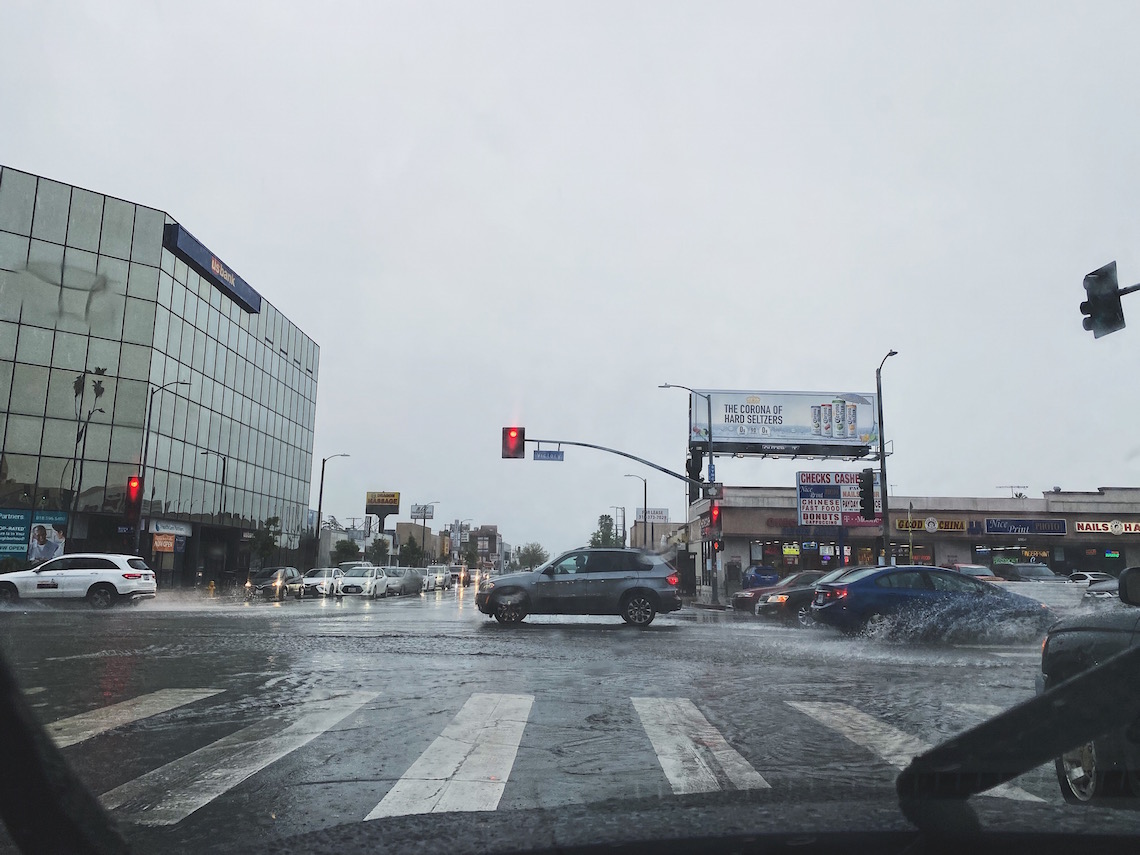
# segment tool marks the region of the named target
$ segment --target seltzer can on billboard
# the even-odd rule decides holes
[[[846,438],[853,439],[857,438],[857,422],[858,408],[856,403],[848,401],[846,404]]]
[[[833,431],[832,436],[838,439],[842,439],[846,438],[846,400],[840,397],[835,397],[832,402],[833,414]]]
[[[821,417],[821,435],[824,437],[833,437],[833,426],[832,422],[833,412],[833,408],[831,403],[825,403],[820,405]]]
[[[811,405],[812,429],[812,435],[817,436],[821,435],[821,405]]]

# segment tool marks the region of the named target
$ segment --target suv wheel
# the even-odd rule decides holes
[[[105,609],[110,608],[113,604],[116,594],[114,590],[110,585],[104,584],[100,584],[93,587],[88,593],[86,599],[93,608],[100,609]]]
[[[1064,800],[1071,804],[1090,804],[1108,798],[1120,797],[1127,794],[1126,782],[1120,773],[1106,770],[1103,756],[1098,756],[1096,741],[1090,741],[1071,750],[1055,760],[1056,773]]]
[[[656,614],[656,608],[650,596],[642,592],[635,592],[627,597],[623,602],[621,610],[621,615],[624,621],[629,624],[642,627],[647,626],[652,622]]]
[[[509,600],[504,599],[496,602],[494,609],[494,616],[497,621],[502,624],[513,624],[520,623],[526,615],[526,612],[522,602],[513,598]]]

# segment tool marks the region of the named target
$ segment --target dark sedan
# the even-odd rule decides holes
[[[1042,650],[1042,674],[1038,681],[1039,693],[1106,661],[1140,642],[1140,609],[1124,607],[1068,617],[1051,627]],[[1140,797],[1140,742],[1126,728],[1104,734],[1091,741],[1074,747],[1055,761],[1057,779],[1064,799],[1069,803],[1084,804],[1123,797]],[[1125,606],[1140,606],[1140,566],[1123,570],[1119,578],[1118,599]],[[1089,697],[1088,702],[1093,709],[1102,701],[1096,697]]]
[[[769,594],[792,588],[813,585],[826,574],[820,571],[805,571],[791,574],[773,585],[761,587],[750,588],[734,593],[731,598],[730,605],[733,610],[742,613],[756,614],[758,604],[766,600]]]
[[[817,621],[837,628],[848,634],[862,633],[875,636],[920,639],[976,637],[994,634],[1035,634],[1044,630],[1055,620],[1052,612],[1040,602],[945,569],[914,565],[866,568],[834,582],[818,585],[811,612]]]
[[[837,580],[861,567],[848,566],[836,569],[811,582],[807,582],[775,591],[771,591],[757,603],[755,613],[759,617],[780,621],[788,625],[810,628],[816,624],[811,611],[812,602],[817,586]]]

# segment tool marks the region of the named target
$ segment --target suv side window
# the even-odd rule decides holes
[[[50,573],[58,572],[69,568],[71,560],[70,558],[56,558],[43,564],[36,568],[39,572]]]
[[[551,567],[552,575],[556,576],[565,575],[573,575],[586,572],[585,568],[587,560],[587,553],[578,552],[572,553]]]
[[[620,572],[624,567],[624,554],[606,551],[589,552],[585,568],[585,572],[592,574]]]
[[[97,569],[102,570],[108,569],[113,570],[118,569],[118,565],[108,559],[93,557],[86,557],[82,558],[71,558],[66,569],[76,570],[80,569],[87,570]]]

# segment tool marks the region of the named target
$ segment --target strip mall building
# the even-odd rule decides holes
[[[1064,574],[1079,570],[1118,573],[1127,566],[1140,565],[1140,487],[1103,487],[1094,492],[1054,491],[1037,498],[935,497],[890,496],[892,550],[895,563],[939,564],[970,563],[988,565],[1017,562],[1041,562]],[[717,582],[719,595],[739,588],[740,573],[754,563],[776,567],[783,573],[844,565],[876,563],[876,546],[882,534],[882,526],[799,526],[796,487],[726,487],[720,503],[723,546]],[[678,532],[675,541],[687,540],[688,554],[692,558],[698,599],[711,596],[712,575],[702,568],[702,519],[707,521],[709,502],[703,499],[690,505],[687,531]],[[685,545],[677,543],[679,553],[685,553]]]

